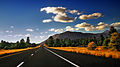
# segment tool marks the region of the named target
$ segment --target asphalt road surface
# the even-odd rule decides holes
[[[41,46],[40,48],[30,50],[19,52],[21,53],[17,53],[7,57],[4,57],[0,58],[0,67],[120,67],[120,60],[117,60],[109,58],[97,57],[88,55],[80,54],[69,52],[52,49],[49,49],[45,47]]]

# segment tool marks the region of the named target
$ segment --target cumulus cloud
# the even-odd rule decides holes
[[[85,22],[80,24],[78,24],[74,26],[80,29],[81,28],[85,29],[85,31],[89,31],[102,30],[110,26],[108,24],[104,24],[103,22],[98,23],[97,26],[89,24]]]
[[[42,21],[44,23],[48,23],[53,21],[51,19],[47,19]]]
[[[65,30],[66,28],[66,31],[73,31],[77,29],[70,27],[72,26],[66,26]]]
[[[26,34],[25,37],[30,37],[32,35],[30,34]]]
[[[110,26],[107,24],[103,24],[105,23],[102,22],[98,23],[98,25],[96,27],[97,30],[102,30]]]
[[[74,22],[72,21],[76,20],[77,17],[74,18],[66,16],[56,15],[57,16],[53,17],[54,21],[59,22],[67,23],[68,22]]]
[[[117,23],[113,23],[109,26],[117,27],[116,28],[120,27],[120,22],[115,22]]]
[[[72,14],[77,13],[78,13],[78,10],[68,10],[68,12]]]
[[[62,7],[44,7],[46,8],[41,8],[40,11],[46,11],[46,13],[50,13],[62,15],[66,15],[65,10],[66,12],[66,8]]]
[[[56,31],[54,30],[56,29],[52,28],[47,31]]]
[[[95,19],[101,17],[103,15],[100,13],[92,13],[94,14],[84,15],[79,16],[79,19],[82,20],[91,19]]]
[[[9,30],[4,31],[7,33],[13,33],[13,31]]]
[[[56,29],[52,28],[48,30],[50,31],[62,33],[63,31],[63,29]]]
[[[32,29],[26,29],[26,31],[31,32],[35,31]]]
[[[90,27],[91,25],[85,22],[83,22],[83,23],[75,25],[75,27],[80,28]]]

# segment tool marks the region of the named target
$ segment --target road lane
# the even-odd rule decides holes
[[[49,49],[56,53],[62,56],[63,57],[64,57],[75,63],[81,67],[120,67],[120,59],[119,59],[115,60],[117,59],[107,58],[94,56],[82,54],[78,53],[70,52],[63,51],[54,49]]]
[[[42,47],[40,47],[40,48],[35,55],[34,54],[31,58],[27,59],[29,60],[25,62],[22,66],[23,67],[74,67],[74,66],[60,58],[51,53]]]
[[[74,67],[73,65],[69,63],[57,56],[50,52],[43,48],[45,47],[41,46],[40,48],[30,50],[24,51],[21,53],[14,55],[4,58],[0,59],[0,67],[18,67],[16,66],[23,67]],[[81,67],[120,67],[120,60],[116,60],[108,58],[104,58],[98,57],[87,55],[80,54],[69,52],[58,50],[46,48],[48,49],[53,52],[54,52],[59,55],[67,59],[71,62],[72,62],[77,65]]]
[[[35,51],[39,48],[35,49],[23,51],[19,53],[3,58],[0,58],[0,67],[15,67],[22,62],[25,61],[30,58],[32,53],[34,53],[34,51]]]

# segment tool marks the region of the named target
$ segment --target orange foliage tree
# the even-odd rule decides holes
[[[120,33],[115,32],[111,34],[113,35],[111,36],[109,46],[118,50],[119,50],[120,44]]]
[[[87,48],[91,50],[95,49],[96,48],[96,44],[93,42],[91,42],[89,43]]]

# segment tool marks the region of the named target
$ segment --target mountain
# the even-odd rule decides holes
[[[109,31],[107,30],[102,33],[98,33],[96,34],[92,33],[88,33],[76,32],[72,32],[68,31],[58,34],[53,35],[52,37],[55,39],[59,38],[57,39],[63,39],[67,38],[73,40],[83,38],[83,39],[88,38],[92,38],[96,37],[97,38],[102,34],[104,37],[107,36],[107,35]]]

